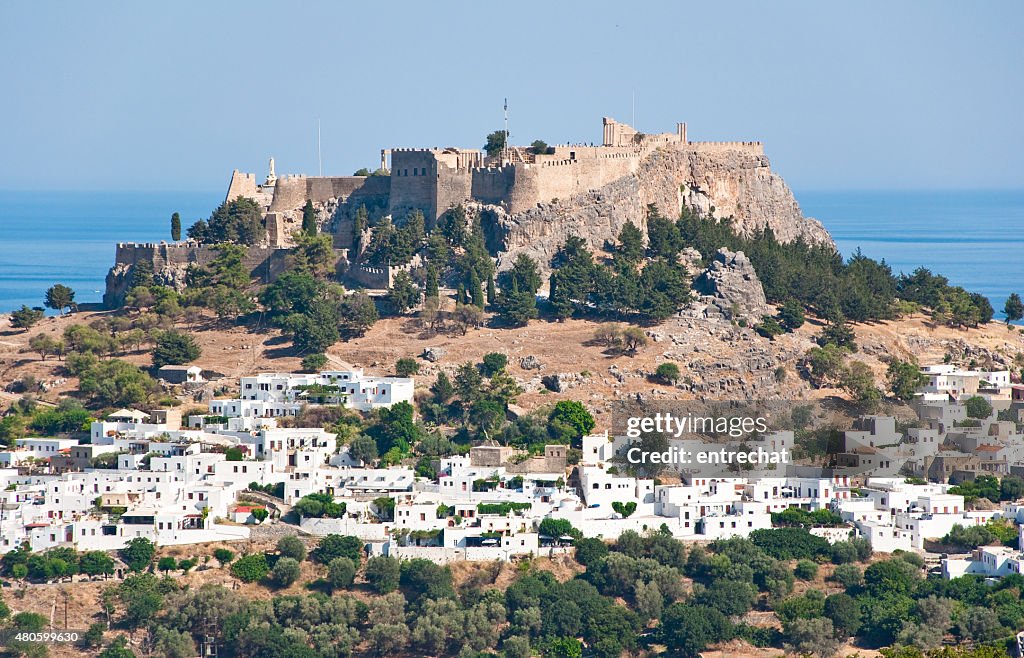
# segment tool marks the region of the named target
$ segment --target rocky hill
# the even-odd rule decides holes
[[[801,238],[812,243],[835,244],[821,222],[804,216],[790,189],[780,175],[772,171],[767,157],[738,150],[707,152],[681,146],[658,149],[642,162],[636,172],[595,190],[569,198],[541,204],[526,212],[510,215],[499,207],[476,204],[476,208],[492,217],[493,221],[485,223],[491,248],[499,252],[499,268],[507,268],[519,253],[525,253],[545,265],[570,234],[586,238],[594,250],[601,250],[606,240],[613,240],[628,221],[645,230],[647,207],[653,203],[665,217],[677,217],[684,206],[720,217],[732,217],[739,232],[748,236],[768,226],[782,242],[790,242]]]

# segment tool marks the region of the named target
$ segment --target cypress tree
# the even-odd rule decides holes
[[[366,227],[368,218],[368,213],[365,205],[361,205],[357,210],[354,220],[352,241],[352,250],[355,255],[358,255],[361,248],[362,234]]]
[[[181,240],[181,233],[182,227],[179,213],[176,212],[171,215],[171,236],[173,241],[177,242]]]
[[[434,266],[429,266],[426,273],[425,290],[425,297],[439,297],[439,278],[437,270]]]
[[[486,292],[486,299],[488,305],[492,305],[496,302],[496,297],[495,282],[493,274],[488,278]]]
[[[475,272],[470,272],[468,291],[472,304],[482,309],[484,306],[484,296],[481,284],[480,279]]]
[[[315,236],[318,230],[317,227],[316,212],[311,200],[307,199],[305,206],[303,207],[302,232],[309,236]]]

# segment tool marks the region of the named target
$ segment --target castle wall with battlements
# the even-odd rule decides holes
[[[269,212],[292,213],[309,199],[318,205],[333,199],[338,200],[342,221],[335,221],[335,232],[339,235],[345,231],[353,210],[361,204],[383,210],[400,224],[412,209],[422,210],[429,228],[449,208],[460,203],[473,201],[500,206],[513,215],[558,199],[564,199],[600,188],[636,172],[645,159],[661,149],[696,151],[700,153],[723,154],[735,151],[760,156],[764,153],[761,142],[688,142],[686,123],[678,123],[674,133],[644,134],[630,126],[606,117],[603,121],[602,144],[570,144],[551,146],[547,153],[533,155],[525,148],[510,149],[509,158],[489,157],[475,149],[439,148],[428,149],[400,148],[383,151],[390,156],[390,176],[368,177],[313,177],[292,175],[279,178],[274,186],[257,185],[255,175],[233,172],[227,199],[245,195],[258,199]]]

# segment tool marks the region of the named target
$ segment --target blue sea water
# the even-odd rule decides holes
[[[185,229],[196,220],[207,216],[223,199],[223,192],[123,192],[91,191],[80,192],[0,191],[0,314],[22,306],[42,306],[45,290],[55,283],[63,283],[75,290],[77,303],[101,302],[107,270],[113,265],[116,242],[170,240],[170,218],[173,212],[179,212]]]
[[[841,253],[847,258],[859,247],[866,256],[885,260],[895,273],[910,273],[920,265],[947,277],[952,284],[987,296],[1000,319],[1007,296],[1014,291],[1024,295],[1024,194],[1023,190],[934,191],[807,191],[795,193],[805,215],[819,219],[833,236]]]
[[[805,214],[821,220],[846,258],[858,247],[868,256],[885,260],[897,274],[923,266],[948,277],[953,284],[987,295],[999,314],[1009,292],[1024,292],[1024,190],[988,191],[795,191]],[[222,200],[223,192],[42,192],[0,191],[0,313],[25,305],[41,306],[46,288],[57,282],[73,287],[78,302],[100,302],[106,273],[113,262],[116,242],[169,240],[170,215],[179,211],[184,227],[209,214]]]

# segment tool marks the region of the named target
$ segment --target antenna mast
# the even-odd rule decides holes
[[[504,132],[503,163],[508,160],[509,146],[508,116],[508,109],[507,96],[504,100]]]
[[[317,124],[317,150],[318,160],[319,176],[322,177],[323,176],[322,165],[321,142],[321,137],[320,120],[318,117]]]

